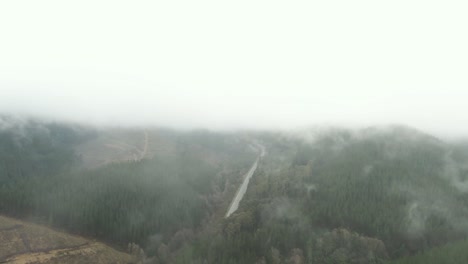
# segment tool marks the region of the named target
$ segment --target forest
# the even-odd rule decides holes
[[[111,163],[98,168],[88,169],[81,166],[79,155],[74,151],[74,147],[82,142],[96,137],[97,131],[86,128],[53,123],[26,122],[20,126],[2,130],[0,134],[0,214],[31,220],[71,232],[102,240],[123,249],[130,243],[135,243],[145,249],[146,254],[153,256],[162,243],[173,251],[180,247],[180,236],[191,238],[195,230],[214,213],[224,200],[219,198],[228,178],[232,174],[239,174],[256,157],[228,136],[215,135],[202,131],[190,133],[175,133],[161,130],[163,137],[177,146],[173,155],[163,155],[137,161]],[[222,165],[206,159],[197,152],[201,150],[219,154]]]
[[[332,129],[311,133],[252,132],[218,133],[203,131],[181,132],[155,129],[159,137],[154,151],[151,157],[133,161],[113,162],[94,168],[85,168],[76,147],[105,134],[102,130],[76,125],[31,120],[21,121],[3,115],[0,132],[0,214],[31,221],[106,242],[124,251],[129,243],[143,249],[142,261],[146,263],[425,263],[465,263],[468,259],[466,251],[468,208],[468,146],[462,142],[445,142],[432,136],[407,127],[374,127],[360,130]],[[226,219],[224,214],[244,174],[258,155],[249,145],[253,142],[262,142],[268,153],[262,158],[237,211]],[[172,146],[170,152],[161,150],[163,143]]]
[[[202,238],[187,249],[185,259],[196,259],[202,264],[206,259],[210,263],[383,263],[390,260],[404,259],[416,254],[416,259],[428,259],[435,255],[445,259],[445,263],[462,263],[455,260],[467,259],[468,255],[457,249],[467,236],[468,196],[463,188],[466,172],[466,148],[461,144],[453,146],[415,130],[403,127],[365,129],[358,132],[338,129],[317,134],[312,142],[296,137],[262,135],[269,152],[260,170],[254,177],[240,211],[231,218],[224,220],[215,240],[212,235]]]

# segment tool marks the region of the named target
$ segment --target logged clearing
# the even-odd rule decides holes
[[[113,163],[137,161],[150,157],[148,149],[150,145],[148,132],[146,130],[142,131],[138,130],[120,130],[116,129],[111,131],[101,131],[100,135],[78,146],[76,150],[83,162],[83,165],[88,168],[96,168],[108,164]]]
[[[89,263],[137,263],[136,259],[132,256],[126,253],[120,252],[102,243],[56,231],[46,227],[0,216],[0,263],[15,263],[19,264],[34,263],[70,263],[74,264]]]

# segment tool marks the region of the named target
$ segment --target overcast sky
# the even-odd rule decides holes
[[[93,123],[139,125],[152,124],[186,128],[230,129],[235,128],[293,128],[326,123],[331,124],[362,125],[400,123],[441,134],[468,135],[468,2],[419,0],[319,1],[204,1],[96,1],[40,1],[2,0],[0,4],[0,112],[26,114]]]

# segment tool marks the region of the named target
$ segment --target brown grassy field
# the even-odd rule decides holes
[[[20,264],[33,263],[70,263],[74,264],[89,263],[137,263],[136,259],[132,256],[126,253],[120,252],[102,243],[56,231],[46,227],[0,216],[0,263],[16,263]]]

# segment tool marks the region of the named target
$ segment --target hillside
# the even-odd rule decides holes
[[[33,120],[17,120],[13,118],[7,118],[1,123],[6,124],[0,133],[0,213],[56,227],[71,233],[92,237],[121,248],[133,242],[141,246],[152,259],[168,259],[215,219],[223,215],[244,173],[257,154],[249,148],[248,140],[241,135],[213,133],[205,131],[179,132],[161,129],[97,129],[67,124],[50,123]],[[101,157],[98,163],[89,162],[89,157]],[[109,141],[123,149],[109,148]]]
[[[379,263],[387,259],[393,259],[418,253],[435,247],[466,238],[468,234],[466,223],[468,216],[468,196],[464,188],[467,159],[461,146],[454,146],[424,133],[405,127],[384,127],[354,131],[333,129],[306,134],[300,133],[294,135],[274,134],[260,135],[269,152],[252,180],[245,198],[237,212],[223,223],[223,230],[216,236],[202,238],[186,251],[185,259],[197,259],[199,264],[208,259],[208,263]]]
[[[444,254],[453,251],[436,250],[468,238],[468,148],[467,143],[447,142],[411,128],[399,126],[375,127],[358,130],[328,128],[289,132],[256,132],[218,133],[206,131],[177,131],[157,128],[135,129],[113,128],[93,128],[76,125],[17,119],[3,117],[0,133],[0,214],[56,228],[72,234],[93,238],[117,248],[125,248],[129,244],[150,263],[354,263],[367,264],[401,260],[428,252]],[[236,211],[225,218],[227,209],[243,179],[259,153],[253,146],[258,143],[265,147],[266,153],[259,161]],[[76,247],[82,243],[57,238],[64,248]],[[88,242],[99,248],[100,243]],[[68,254],[78,256],[77,250]],[[8,232],[0,238],[8,239]]]
[[[43,263],[69,263],[73,264],[100,263],[137,263],[137,258],[126,253],[120,252],[102,243],[56,231],[46,227],[0,216],[0,263],[14,263],[18,264],[25,263],[36,264]]]

